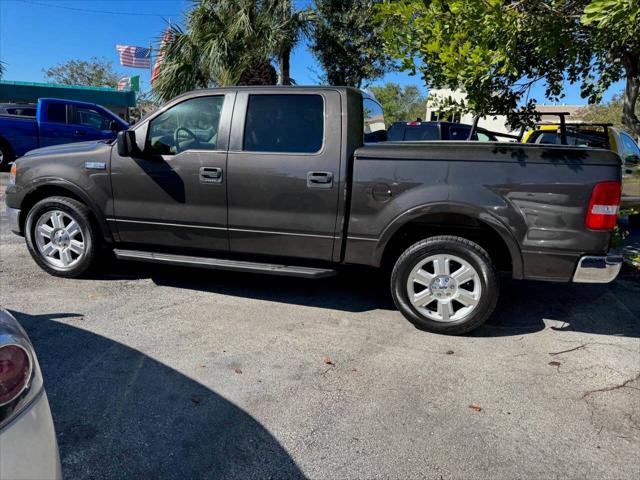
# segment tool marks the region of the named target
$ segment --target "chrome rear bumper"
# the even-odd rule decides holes
[[[582,283],[608,283],[614,280],[619,273],[622,266],[623,260],[622,256],[618,255],[607,255],[605,256],[584,256],[580,258],[573,278],[573,282]]]

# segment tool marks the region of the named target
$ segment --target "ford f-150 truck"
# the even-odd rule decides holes
[[[88,140],[115,139],[118,131],[126,129],[129,125],[106,108],[92,103],[50,98],[38,100],[35,118],[29,115],[22,108],[22,114],[3,114],[0,110],[0,169],[6,168],[9,163],[15,158],[23,155],[28,151],[40,147]]]
[[[491,314],[498,298],[499,270],[515,278],[567,282],[609,282],[618,275],[622,258],[607,253],[620,199],[620,158],[612,151],[561,146],[487,142],[385,142],[369,145],[363,140],[384,126],[382,108],[360,90],[344,87],[237,87],[194,91],[179,97],[119,135],[116,142],[100,141],[50,147],[32,151],[16,161],[5,197],[14,231],[25,236],[28,248],[37,264],[52,275],[79,277],[109,248],[118,259],[316,278],[330,276],[346,264],[390,269],[391,294],[399,310],[420,329],[458,335],[479,326]]]

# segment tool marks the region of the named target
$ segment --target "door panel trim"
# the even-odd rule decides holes
[[[259,230],[249,229],[233,228],[229,228],[229,231],[239,232],[256,233],[260,234],[283,235],[296,236],[307,237],[322,238],[333,239],[336,237],[332,235],[309,234],[290,232],[281,231]]]
[[[158,222],[137,220],[130,220],[119,218],[107,218],[107,221],[111,221],[128,223],[141,224],[146,224],[164,226],[170,226],[190,228],[210,229],[215,230],[227,230],[227,227],[220,227],[208,226],[189,224],[182,224],[162,222]]]

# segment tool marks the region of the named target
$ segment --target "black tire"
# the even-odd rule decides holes
[[[497,273],[487,252],[477,244],[464,238],[455,236],[436,236],[417,242],[406,250],[396,261],[391,277],[391,289],[394,303],[403,315],[417,327],[430,332],[453,335],[465,334],[477,328],[484,323],[494,310],[499,296],[499,285]],[[450,321],[435,320],[426,316],[431,313],[431,305],[437,305],[439,300],[434,298],[431,303],[421,306],[427,314],[420,312],[409,300],[408,281],[412,270],[421,262],[433,257],[435,255],[453,256],[461,259],[474,269],[478,276],[470,283],[461,283],[466,288],[468,284],[475,286],[475,282],[479,280],[480,286],[477,302],[470,312],[466,314],[462,310],[460,319],[454,320],[455,313]],[[465,307],[455,299],[459,288],[455,282],[450,291],[444,291],[444,295],[452,295],[450,300],[454,309]],[[443,287],[439,284],[431,291],[442,295],[443,290],[436,290]],[[436,271],[428,274],[435,275]],[[413,294],[420,294],[414,290]]]
[[[9,170],[9,165],[15,158],[12,150],[9,144],[4,140],[0,138],[0,172]]]
[[[25,224],[25,234],[28,250],[35,261],[42,269],[53,275],[68,278],[74,278],[82,276],[95,264],[98,251],[99,241],[96,229],[91,221],[89,207],[74,199],[60,196],[56,196],[43,199],[34,205],[28,212]],[[81,233],[84,247],[84,252],[76,257],[75,262],[68,267],[58,267],[52,264],[38,248],[35,229],[37,221],[48,212],[60,211],[77,222]]]

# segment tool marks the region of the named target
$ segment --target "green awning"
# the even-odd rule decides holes
[[[10,81],[4,81],[0,80],[0,99],[5,99],[16,102],[33,102],[40,98],[56,98],[89,102],[106,106],[129,107],[136,107],[136,96],[134,91],[119,91],[113,88],[107,87],[102,87],[67,85],[28,82]]]

